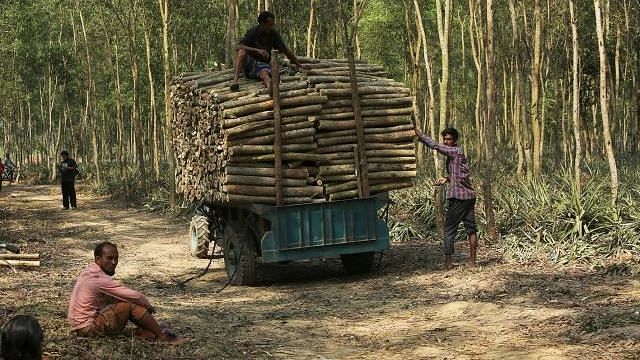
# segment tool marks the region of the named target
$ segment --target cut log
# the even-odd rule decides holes
[[[399,171],[412,170],[415,172],[416,167],[415,164],[395,164],[391,163],[389,164],[385,164],[373,163],[369,162],[368,167],[369,172],[371,173],[384,171],[388,171],[390,175],[389,178],[392,178],[396,175],[392,175],[393,172]],[[332,165],[320,166],[318,175],[321,176],[333,175],[348,174],[355,174],[355,165],[350,164],[348,165]]]
[[[274,170],[272,167],[256,168],[248,168],[244,166],[229,166],[226,168],[227,174],[234,175],[262,176],[274,177]],[[306,169],[283,169],[282,174],[285,178],[306,179],[309,177],[309,171]]]
[[[231,155],[262,154],[273,154],[273,145],[237,145],[228,148],[228,153]],[[281,150],[288,152],[309,151],[317,149],[317,145],[312,143],[313,144],[297,144],[283,145]]]
[[[227,194],[223,202],[240,204],[244,203],[249,204],[260,204],[275,205],[276,202],[275,197],[263,196],[240,195],[238,194]],[[295,204],[310,203],[315,201],[310,198],[306,197],[284,197],[283,200],[285,204]]]
[[[388,86],[363,86],[359,88],[358,92],[360,95],[379,94],[397,94],[399,93],[405,96],[409,95],[409,90],[405,88],[394,87]],[[351,95],[351,90],[348,88],[344,89],[321,89],[320,94],[325,96],[332,97],[338,97],[342,96],[345,97]]]
[[[225,184],[247,185],[266,186],[275,186],[275,176],[257,176],[235,175],[228,175],[222,179]],[[284,178],[281,180],[283,186],[296,187],[303,187],[307,185],[307,179],[294,179]]]
[[[396,144],[392,143],[367,143],[366,148],[368,150],[383,150],[387,149],[394,150],[403,150],[410,149],[414,151],[415,147],[413,143]],[[336,145],[323,147],[319,147],[316,152],[319,153],[331,153],[351,151],[354,145],[351,144],[344,144],[340,145]]]
[[[365,117],[390,116],[393,115],[409,115],[413,113],[413,108],[405,107],[403,108],[396,108],[365,109],[362,110],[362,116]],[[341,112],[343,113],[322,114],[318,114],[316,117],[317,120],[327,120],[350,119],[354,118],[353,112]]]
[[[229,194],[256,196],[269,196],[267,197],[275,196],[276,190],[274,186],[263,186],[226,184],[224,188],[224,191]],[[324,190],[322,186],[310,186],[305,183],[303,186],[297,187],[282,187],[283,196],[288,197],[311,197],[321,195],[323,195]]]
[[[4,259],[0,259],[0,266],[7,266],[12,267],[10,266],[27,267],[39,267],[40,265],[40,261],[38,260],[18,260]]]
[[[264,111],[241,117],[230,119],[224,119],[223,124],[223,128],[231,128],[240,125],[256,121],[271,119],[273,119],[273,110]],[[316,113],[322,110],[322,105],[318,104],[314,105],[302,106],[294,108],[284,109],[281,111],[281,115],[283,118],[286,117],[299,115],[306,114],[311,114]]]
[[[224,110],[223,117],[239,117],[259,112],[270,111],[273,107],[273,100],[268,100],[263,102],[255,103]],[[305,95],[301,96],[281,99],[280,104],[282,108],[295,107],[299,107],[309,105],[320,104],[327,101],[328,97],[324,96]]]
[[[0,259],[7,260],[11,259],[12,260],[39,260],[40,256],[39,254],[19,254],[7,253],[3,253],[1,254],[0,255]]]
[[[391,190],[395,190],[409,187],[414,186],[412,182],[403,181],[403,182],[372,185],[371,184],[370,189],[372,194]],[[357,196],[357,190],[350,190],[342,192],[336,193],[330,195],[329,198],[331,201],[352,198]]]
[[[366,134],[364,139],[368,142],[395,143],[399,143],[411,141],[415,138],[415,132],[412,130],[398,132],[385,134]],[[353,136],[339,136],[335,137],[327,138],[317,140],[318,147],[340,144],[355,143],[357,139]]]

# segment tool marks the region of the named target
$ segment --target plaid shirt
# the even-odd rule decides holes
[[[467,200],[475,198],[476,194],[470,180],[470,173],[467,161],[462,149],[456,146],[452,147],[437,143],[431,138],[425,135],[423,135],[418,138],[430,148],[435,150],[447,157],[446,163],[449,182],[447,187],[446,198],[451,199]]]

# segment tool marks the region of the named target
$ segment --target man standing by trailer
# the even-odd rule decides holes
[[[60,175],[63,200],[63,209],[68,210],[71,206],[71,209],[76,209],[77,207],[75,185],[75,179],[77,172],[77,164],[75,160],[69,157],[69,153],[65,150],[60,153],[62,160],[58,167]]]
[[[476,266],[477,231],[474,210],[476,198],[476,194],[470,180],[470,173],[467,160],[462,149],[457,144],[459,134],[455,128],[448,128],[442,131],[443,144],[438,143],[415,127],[415,131],[420,141],[432,149],[446,156],[446,164],[448,176],[437,179],[435,185],[439,186],[447,184],[446,197],[448,201],[448,207],[446,212],[444,230],[444,252],[446,260],[446,269],[451,269],[453,265],[454,241],[460,221],[464,222],[470,249],[468,264],[471,268]]]
[[[233,84],[230,86],[231,90],[239,90],[238,80],[241,72],[243,69],[246,77],[256,79],[262,80],[266,88],[270,89],[271,83],[271,50],[274,48],[285,54],[291,62],[301,68],[301,64],[293,52],[288,49],[284,43],[280,35],[275,29],[275,15],[267,10],[259,14],[258,19],[258,25],[248,30],[239,44],[236,57]]]

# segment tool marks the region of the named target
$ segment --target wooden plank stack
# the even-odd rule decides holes
[[[273,100],[260,81],[241,78],[239,91],[231,91],[232,70],[214,72],[188,73],[174,79],[171,96],[173,111],[173,143],[177,161],[176,179],[177,191],[190,200],[227,204],[254,203],[275,204]],[[353,114],[349,72],[346,60],[300,58],[304,69],[296,75],[281,75],[280,94],[283,169],[282,180],[284,204],[290,204],[354,198],[358,197],[356,168],[357,152],[356,126]],[[383,67],[359,61],[356,66],[365,137],[371,194],[411,186],[416,169],[415,163],[414,134],[411,121],[412,101],[408,90],[402,84],[386,78]]]

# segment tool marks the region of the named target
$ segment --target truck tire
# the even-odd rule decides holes
[[[348,274],[362,274],[370,272],[372,270],[374,259],[374,252],[367,252],[365,253],[347,254],[341,255],[341,260],[344,267]]]
[[[245,225],[239,222],[231,221],[225,225],[223,236],[225,269],[231,285],[254,285],[256,278],[256,242],[252,231]]]
[[[208,252],[209,248],[210,238],[209,221],[207,217],[202,215],[194,215],[190,223],[190,248],[192,256],[199,258],[209,258]]]

